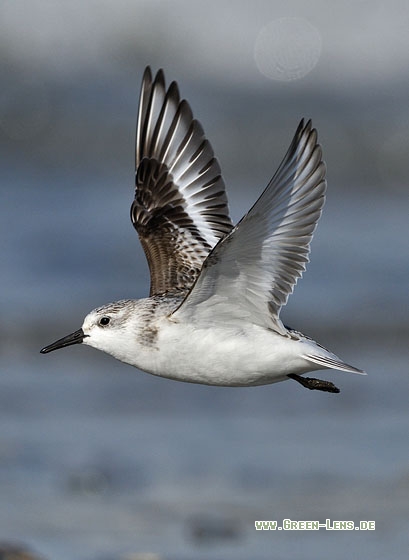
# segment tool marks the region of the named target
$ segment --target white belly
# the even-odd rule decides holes
[[[237,326],[202,328],[196,326],[170,322],[165,318],[160,325],[157,338],[150,348],[141,348],[131,363],[137,367],[153,374],[182,381],[215,385],[235,386],[268,384],[284,380],[288,373],[305,373],[315,367],[302,357],[304,342],[282,336],[255,325],[246,325],[246,329]]]

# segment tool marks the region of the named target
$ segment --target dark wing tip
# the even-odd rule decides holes
[[[147,82],[151,83],[152,81],[152,73],[151,68],[148,64],[145,69],[144,71],[143,78],[143,83]]]
[[[166,94],[168,99],[172,99],[173,100],[175,104],[179,104],[180,100],[180,96],[179,89],[178,85],[176,81],[172,81],[169,86]]]
[[[165,77],[164,72],[162,68],[160,68],[157,72],[154,81],[154,87],[160,85],[158,86],[163,87],[164,90],[165,88]]]
[[[299,123],[296,131],[296,136],[298,136],[304,128],[304,118],[302,118]]]

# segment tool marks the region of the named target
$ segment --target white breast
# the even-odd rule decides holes
[[[156,375],[183,381],[206,384],[234,386],[273,383],[285,379],[287,374],[297,372],[301,373],[311,370],[311,365],[300,357],[300,341],[296,341],[255,325],[246,325],[245,329],[240,326],[213,327],[199,328],[195,325],[172,322],[165,318],[160,321],[157,338],[151,347],[140,348],[132,364],[139,368]]]

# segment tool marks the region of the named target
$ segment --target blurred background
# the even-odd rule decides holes
[[[267,1],[53,0],[1,0],[0,4],[1,288],[0,452],[0,541],[27,547],[46,560],[246,560],[250,558],[286,560],[342,559],[346,557],[406,560],[409,550],[408,350],[409,202],[409,4],[404,1]],[[87,311],[111,300],[147,296],[149,278],[144,256],[128,216],[133,194],[134,135],[140,82],[145,65],[164,68],[168,81],[176,79],[211,141],[222,166],[234,219],[239,219],[261,193],[285,153],[301,117],[311,117],[318,131],[328,169],[328,200],[312,245],[311,264],[282,315],[284,322],[311,336],[369,374],[364,377],[332,371],[320,375],[341,387],[340,395],[310,392],[293,382],[247,389],[194,386],[152,377],[88,348],[73,347],[43,357],[39,348],[79,328]],[[254,520],[375,520],[376,531],[256,532]]]

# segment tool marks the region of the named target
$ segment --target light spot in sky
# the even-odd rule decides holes
[[[257,66],[261,73],[267,77],[275,80],[284,81],[296,80],[304,77],[315,67],[320,57],[322,41],[319,31],[304,18],[294,18],[286,17],[272,21],[262,28],[257,37],[254,48],[254,55]]]

